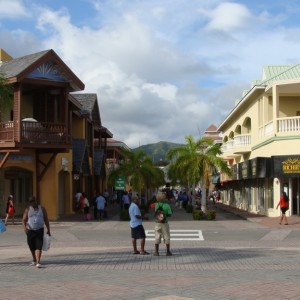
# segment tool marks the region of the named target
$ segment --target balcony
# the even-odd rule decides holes
[[[294,135],[294,134],[298,135],[300,132],[300,117],[299,116],[295,117],[277,118],[277,132],[274,132],[273,120],[267,123],[259,129],[259,137],[262,138],[267,138],[275,134],[282,136]]]
[[[235,154],[243,154],[251,151],[251,135],[249,134],[242,134],[234,137],[234,148],[233,150]]]
[[[43,148],[52,147],[50,148],[56,147],[63,148],[71,144],[70,136],[67,132],[67,127],[65,124],[44,122],[32,121],[21,121],[21,129],[20,140],[17,140],[17,131],[20,130],[13,125],[19,123],[11,121],[6,122],[0,122],[0,147],[19,147],[16,145],[20,144],[24,147],[30,148],[43,147]]]

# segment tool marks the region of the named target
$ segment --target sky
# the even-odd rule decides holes
[[[295,64],[300,62],[300,2],[296,0],[249,0],[241,1],[203,0],[0,0],[0,47],[15,58],[52,48],[86,86],[84,92],[97,94],[102,124],[113,133],[114,139],[124,142],[131,148],[162,141],[184,144],[186,135],[192,135],[196,140],[204,135],[205,130],[212,124],[218,127],[234,107],[236,101],[242,97],[244,91],[250,89],[253,81],[261,78],[263,65],[278,65]]]

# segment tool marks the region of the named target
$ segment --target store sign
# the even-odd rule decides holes
[[[300,173],[300,160],[297,158],[293,158],[295,159],[290,158],[285,161],[282,162],[282,170],[284,174],[296,173]]]
[[[300,173],[300,156],[273,156],[272,159],[272,173],[273,177],[287,176],[294,177],[298,177]]]

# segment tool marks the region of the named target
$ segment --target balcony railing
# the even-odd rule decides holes
[[[276,133],[292,133],[299,134],[300,132],[300,117],[295,117],[277,118],[277,124],[278,132]],[[270,121],[259,129],[259,136],[262,137],[266,137],[271,135],[274,133],[273,122],[274,121]]]
[[[70,144],[70,137],[67,133],[67,126],[64,124],[43,122],[21,121],[21,130],[20,141],[15,140],[15,133],[17,129],[14,126],[13,120],[8,122],[0,122],[0,142],[19,142],[24,144],[28,143],[35,144]]]
[[[251,135],[249,134],[240,134],[242,135],[238,135],[234,137],[234,147],[241,146],[250,145],[251,143]]]
[[[235,136],[233,141],[230,141],[225,144],[222,145],[222,149],[221,147],[222,152],[234,151],[238,146],[240,150],[241,146],[242,147],[251,145],[251,135],[249,134],[241,134],[243,135],[239,135]]]
[[[287,118],[281,118],[277,120],[278,128],[278,132],[280,132],[284,133],[288,132],[292,133],[293,132],[299,134],[300,130],[300,117],[289,117]]]

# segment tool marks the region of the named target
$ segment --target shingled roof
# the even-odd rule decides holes
[[[96,124],[101,127],[101,121],[99,108],[98,103],[97,94],[93,93],[71,93],[71,96],[75,98],[82,106],[82,113],[87,113],[89,118]]]
[[[84,89],[84,84],[71,70],[61,59],[55,52],[54,50],[50,49],[51,50],[46,50],[32,54],[6,61],[2,62],[0,66],[0,73],[4,75],[10,83],[22,81],[25,77],[29,76],[31,72],[35,71],[45,63],[48,62],[54,63],[56,68],[59,73],[63,74],[67,81],[70,85],[73,91],[79,91]]]

